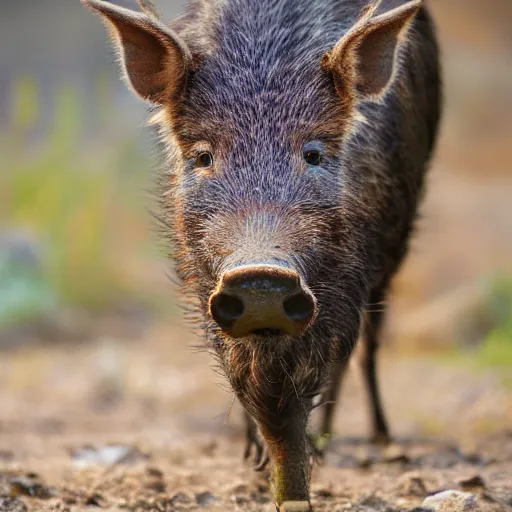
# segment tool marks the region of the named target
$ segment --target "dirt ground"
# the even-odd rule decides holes
[[[153,330],[144,341],[102,340],[78,346],[44,347],[3,355],[0,364],[0,500],[0,511],[70,511],[104,509],[138,511],[210,510],[219,511],[272,511],[266,474],[257,474],[242,459],[244,443],[240,412],[236,404],[230,413],[233,398],[213,369],[208,355],[189,348],[193,340],[184,327],[164,326]],[[484,497],[491,510],[512,510],[512,397],[505,372],[477,370],[440,360],[400,355],[387,350],[381,365],[384,398],[397,442],[384,449],[368,444],[365,403],[356,369],[349,373],[336,423],[337,437],[332,440],[325,463],[314,468],[312,487],[313,502],[317,511],[343,511],[386,512],[408,511],[419,505],[425,496],[439,489],[469,490]]]

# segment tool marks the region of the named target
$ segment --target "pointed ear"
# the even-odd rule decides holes
[[[162,17],[160,13],[156,7],[151,0],[138,0],[139,5],[141,8],[147,15],[160,20],[162,19]]]
[[[325,54],[323,62],[324,68],[333,74],[337,90],[342,96],[344,100],[351,103],[358,99],[378,98],[386,91],[392,80],[398,48],[405,37],[406,30],[422,5],[422,0],[409,0],[400,6],[379,14],[375,14],[381,7],[381,1],[374,2],[360,17],[353,27],[341,38],[332,51]]]
[[[162,104],[178,99],[184,89],[192,58],[189,50],[177,35],[155,17],[156,11],[148,7],[151,3],[142,2],[144,13],[132,11],[101,0],[82,0],[83,4],[96,13],[101,14],[108,23],[113,41],[119,52],[124,73],[128,83],[137,95],[143,99],[155,104]]]

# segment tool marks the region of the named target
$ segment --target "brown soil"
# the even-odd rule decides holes
[[[156,330],[142,342],[101,341],[78,347],[45,347],[4,355],[0,364],[0,496],[0,510],[91,510],[98,509],[154,511],[194,510],[239,511],[272,511],[266,474],[257,474],[242,460],[243,430],[237,405],[229,415],[232,399],[219,377],[209,369],[209,355],[189,349],[194,340],[183,328],[169,327]],[[478,371],[440,361],[407,357],[385,352],[381,369],[384,385],[384,397],[397,442],[386,449],[369,445],[364,401],[355,371],[349,375],[336,424],[339,436],[332,441],[325,464],[314,469],[312,486],[315,511],[407,511],[420,504],[426,495],[438,489],[467,489],[488,496],[494,511],[512,508],[512,397],[504,382],[506,376],[496,371]],[[116,456],[104,448],[110,446],[120,447]]]

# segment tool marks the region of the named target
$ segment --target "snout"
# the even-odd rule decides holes
[[[311,292],[303,283],[299,275],[294,270],[272,265],[254,265],[239,267],[224,273],[217,289],[210,298],[210,314],[223,331],[237,338],[253,334],[284,333],[299,337],[307,328],[315,317],[317,308],[315,298]]]

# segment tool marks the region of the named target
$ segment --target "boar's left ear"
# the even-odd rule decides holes
[[[324,56],[323,67],[333,74],[336,88],[344,100],[350,103],[354,100],[359,99],[377,98],[385,92],[391,82],[395,65],[396,56],[403,34],[421,6],[423,0],[410,0],[400,6],[379,14],[381,2],[377,0],[363,13],[355,24],[340,40],[333,49]]]
[[[141,98],[152,103],[161,105],[177,99],[183,91],[192,58],[190,51],[177,35],[157,18],[157,12],[152,3],[145,0],[139,2],[145,13],[132,11],[101,0],[81,0],[83,4],[93,11],[100,14],[105,18],[112,29],[112,38],[120,53],[122,66],[129,84]]]

